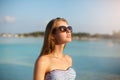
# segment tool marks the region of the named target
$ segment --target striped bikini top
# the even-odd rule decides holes
[[[76,74],[75,70],[71,67],[69,67],[69,68],[65,70],[57,69],[51,71],[46,74],[45,79],[46,80],[75,80]]]

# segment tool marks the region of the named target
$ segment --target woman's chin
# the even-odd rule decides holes
[[[73,39],[68,39],[67,42],[71,42],[72,40]]]

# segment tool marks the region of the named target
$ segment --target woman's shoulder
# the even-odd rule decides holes
[[[36,62],[39,63],[47,63],[48,65],[49,61],[49,57],[45,55],[44,56],[40,56],[37,60]]]
[[[70,55],[66,54],[65,53],[65,57],[69,59],[73,59],[72,58]]]
[[[49,66],[50,62],[49,57],[45,56],[41,56],[37,58],[39,59],[36,60],[36,65],[41,66],[43,66],[44,68],[44,66],[47,67]]]
[[[65,58],[72,64],[72,57],[69,55],[65,54]]]

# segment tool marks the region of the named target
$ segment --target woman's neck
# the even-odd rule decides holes
[[[63,55],[63,52],[65,44],[60,44],[62,45],[55,45],[55,49],[52,53],[53,56],[55,57],[59,57],[59,58],[63,57],[64,53]]]

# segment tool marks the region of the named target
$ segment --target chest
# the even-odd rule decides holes
[[[49,71],[50,70],[51,71],[55,69],[60,69],[64,70],[71,66],[71,63],[69,62],[70,61],[64,58],[62,59],[56,58],[52,58],[50,62],[51,62],[50,67]]]

